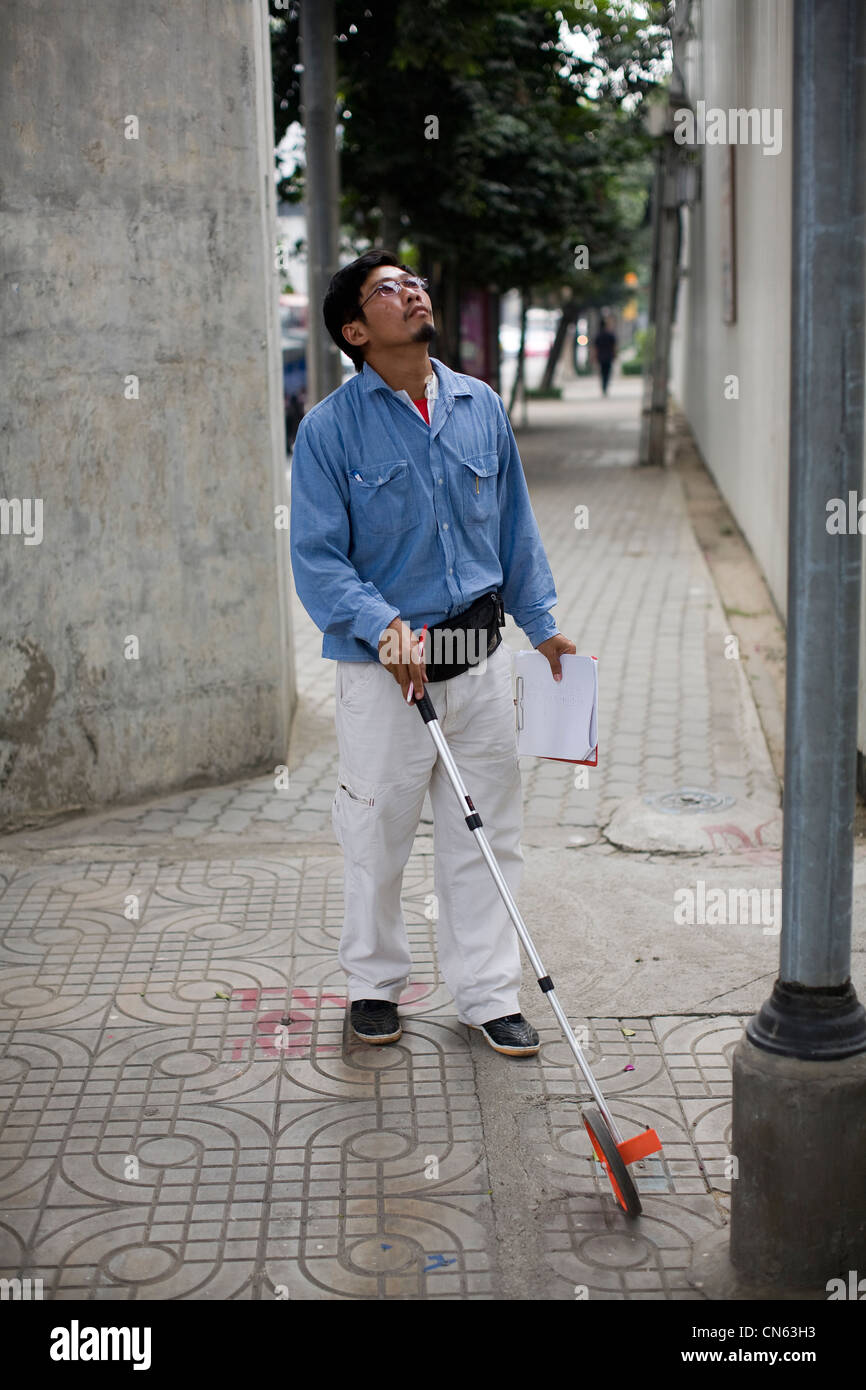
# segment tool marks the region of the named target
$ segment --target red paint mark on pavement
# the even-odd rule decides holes
[[[313,993],[302,987],[292,988],[288,1008],[292,1023],[282,1024],[286,1011],[282,1006],[263,1013],[257,1012],[264,996],[286,996],[284,987],[266,987],[262,989],[248,988],[233,991],[231,1000],[238,999],[243,1012],[256,1013],[252,1038],[255,1050],[260,1047],[267,1057],[297,1059],[309,1058],[312,1052],[315,1015],[320,1007],[328,1005],[345,1009],[348,1005],[347,995],[328,991]],[[432,992],[433,985],[417,983],[408,986],[401,994],[399,1004],[406,1005],[417,1002]],[[248,1054],[250,1041],[248,1037],[232,1039],[232,1062],[242,1061]],[[339,1053],[342,1049],[339,1044],[316,1043],[314,1055]]]
[[[314,1014],[320,1006],[328,1003],[341,1007],[346,1007],[346,996],[324,991],[319,997],[298,986],[291,991],[288,1012],[292,1022],[283,1024],[287,1009],[282,1007],[258,1014],[255,1020],[253,1036],[254,1049],[260,1047],[267,1057],[298,1059],[309,1058],[312,1050],[314,1022]],[[285,999],[285,987],[266,987],[262,989],[246,988],[234,992],[232,998],[239,997],[242,1011],[256,1012],[264,995],[279,996]],[[233,1040],[232,1061],[242,1061],[248,1051],[250,1038]],[[337,1044],[316,1043],[315,1055],[340,1052],[341,1047]]]
[[[742,854],[754,863],[765,864],[775,863],[780,853],[780,849],[764,844],[763,834],[769,827],[778,826],[778,816],[774,816],[756,827],[753,832],[754,839],[741,827],[732,822],[719,823],[702,827],[711,840],[713,849]]]
[[[713,847],[716,848],[716,836],[719,835],[722,839],[722,848],[728,847],[728,842],[731,838],[742,848],[752,847],[752,840],[745,831],[734,823],[728,823],[704,826],[705,833],[710,837]]]
[[[417,983],[408,986],[401,994],[398,1002],[403,1005],[407,1005],[416,1002],[432,992],[433,988],[430,984]]]

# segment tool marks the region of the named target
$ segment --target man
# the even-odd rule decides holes
[[[549,659],[553,678],[561,678],[559,655],[576,650],[549,614],[557,599],[508,418],[499,396],[482,381],[453,372],[427,352],[436,330],[426,284],[385,250],[365,254],[333,276],[323,307],[327,330],[355,364],[357,375],[312,408],[299,425],[292,466],[291,547],[296,592],[323,635],[322,656],[337,661],[335,686],[339,773],[331,820],[344,855],[345,916],[338,958],[348,980],[351,1025],[356,1035],[375,1045],[397,1041],[402,1030],[396,1007],[412,966],[400,900],[403,874],[428,788],[433,809],[437,948],[442,975],[456,1002],[458,1016],[505,1056],[529,1055],[539,1051],[539,1036],[519,1011],[521,968],[517,935],[429,736],[411,703],[427,681],[440,725],[480,812],[494,853],[513,894],[520,884],[522,808],[510,661],[494,615],[499,596],[532,643]],[[464,652],[439,655],[431,636],[466,639]],[[430,626],[423,648],[412,632],[425,622]],[[474,665],[464,659],[474,638]]]
[[[603,395],[607,394],[609,380],[613,362],[616,355],[617,342],[615,334],[612,332],[610,322],[602,317],[599,331],[594,340],[595,351],[600,370],[601,382]]]

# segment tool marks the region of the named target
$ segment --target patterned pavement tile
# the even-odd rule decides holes
[[[688,1283],[687,1274],[691,1262],[693,1245],[722,1224],[713,1199],[701,1196],[679,1196],[675,1204],[660,1198],[642,1198],[644,1210],[638,1229],[625,1225],[613,1209],[600,1215],[597,1201],[588,1195],[571,1198],[560,1204],[553,1223],[546,1234],[547,1261],[563,1284],[554,1296],[591,1301],[628,1301],[648,1297],[655,1299],[700,1300],[704,1296]]]
[[[725,1224],[730,1180],[723,1177],[730,1136],[730,1055],[741,1035],[744,1020],[726,1017],[713,1019],[588,1019],[583,1026],[586,1037],[577,1036],[624,1138],[653,1126],[662,1141],[664,1150],[633,1165],[630,1171],[645,1210],[636,1229],[624,1228],[605,1173],[595,1158],[579,1114],[579,1100],[589,1096],[566,1047],[551,1030],[544,1030],[540,1066],[543,1099],[523,1126],[524,1146],[533,1153],[539,1184],[571,1194],[567,1204],[549,1202],[543,1217],[543,1235],[548,1265],[577,1288],[577,1293],[558,1295],[610,1299],[702,1297],[686,1280],[692,1243],[711,1228],[693,1220],[697,1217],[715,1227]],[[692,1095],[677,1078],[686,1069],[694,1082]],[[679,1250],[675,1267],[666,1254],[674,1240]]]
[[[475,1213],[490,1202],[469,1042],[436,975],[427,885],[431,871],[428,854],[407,877],[407,917],[422,975],[403,995],[406,1029],[401,1045],[378,1053],[349,1034],[344,985],[334,959],[341,917],[339,859],[282,864],[192,861],[136,872],[136,866],[96,865],[86,874],[56,866],[42,879],[32,872],[3,906],[10,925],[4,937],[4,1002],[13,1015],[12,1043],[0,1061],[0,1145],[6,1214],[3,1251],[9,1264],[39,1271],[49,1295],[61,1298],[285,1297],[489,1297],[488,1226]]]
[[[348,1029],[345,987],[335,959],[341,916],[340,860],[328,855],[291,863],[215,861],[153,867],[140,918],[124,917],[125,891],[143,887],[130,866],[101,866],[91,875],[52,865],[43,884],[31,872],[13,901],[30,905],[23,936],[16,910],[4,939],[4,1000],[14,1016],[10,1043],[0,1061],[4,1265],[43,1278],[48,1297],[93,1299],[206,1298],[492,1298],[495,1294],[492,1196],[469,1032],[458,1023],[435,966],[431,855],[421,851],[407,870],[406,918],[419,971],[401,1000],[405,1031],[398,1045],[374,1051]],[[624,1227],[577,1113],[583,1085],[556,1027],[541,1029],[542,1051],[514,1082],[531,1103],[521,1120],[521,1140],[540,1185],[554,1195],[542,1213],[545,1261],[559,1295],[625,1299],[699,1297],[686,1281],[690,1242],[726,1219],[725,1163],[730,1125],[730,1058],[744,1022],[741,1018],[591,1018],[576,1024],[590,1063],[625,1134],[652,1125],[665,1149],[632,1169],[645,1209],[638,1234]],[[28,956],[28,977],[64,994],[78,989],[81,1011],[50,1013],[41,997],[21,997],[21,960]]]

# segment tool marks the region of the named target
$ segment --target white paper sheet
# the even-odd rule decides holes
[[[597,661],[592,657],[566,653],[561,656],[562,682],[555,682],[547,658],[538,651],[517,651],[514,655],[516,717],[519,755],[538,756],[568,761],[588,761],[593,758],[597,744],[597,706],[598,700]]]

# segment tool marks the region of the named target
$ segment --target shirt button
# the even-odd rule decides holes
[[[443,478],[440,477],[437,482],[441,485],[443,482]]]
[[[453,574],[453,568],[449,568],[449,574]]]
[[[444,522],[443,526],[443,530],[448,530],[449,528],[449,524]]]

